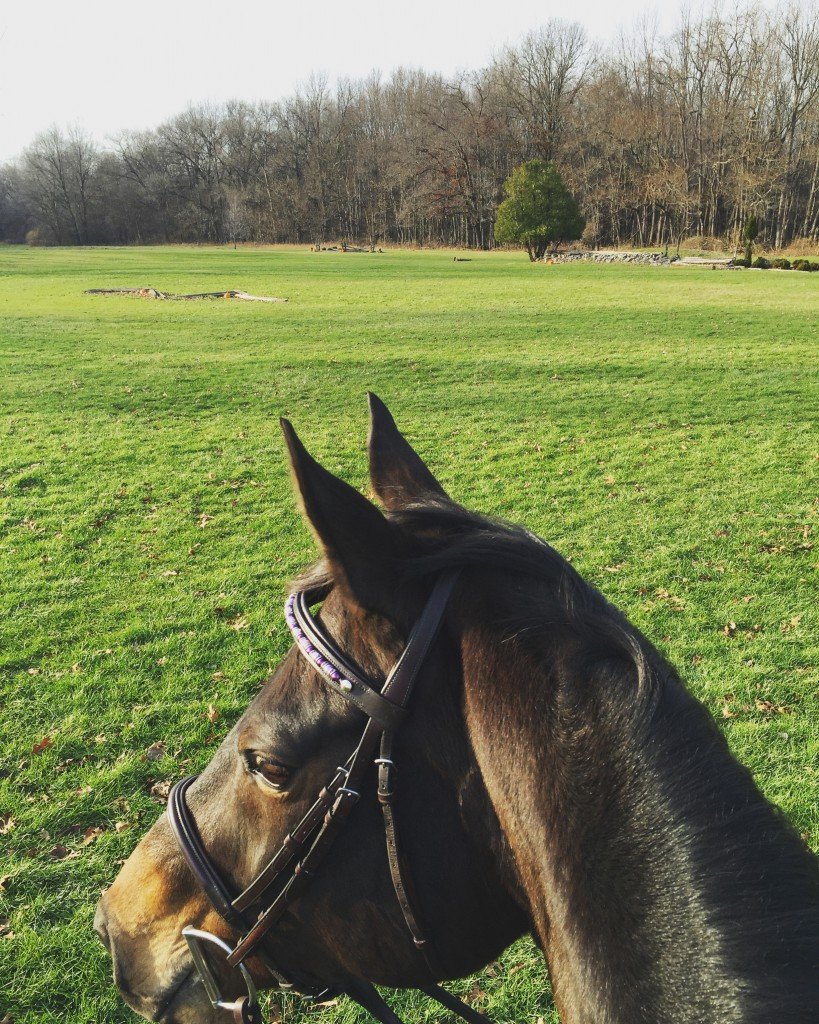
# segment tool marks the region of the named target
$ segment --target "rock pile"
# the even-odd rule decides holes
[[[678,261],[678,256],[667,256],[657,252],[632,252],[575,250],[574,251],[546,254],[543,261],[547,263],[560,264],[586,260],[599,263],[632,263],[644,265],[667,266]]]

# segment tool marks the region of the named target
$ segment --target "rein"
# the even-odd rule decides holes
[[[169,794],[168,813],[171,828],[193,873],[215,910],[241,937],[233,948],[211,933],[187,925],[182,931],[202,982],[213,1006],[231,1012],[237,1024],[261,1024],[261,1011],[255,987],[245,962],[250,955],[260,959],[281,990],[294,989],[311,1001],[323,1002],[336,993],[328,987],[296,985],[270,961],[263,941],[296,898],[304,891],[361,797],[362,783],[371,763],[377,766],[377,798],[382,810],[390,875],[400,909],[414,944],[424,958],[432,981],[420,990],[471,1024],[490,1024],[488,1019],[434,983],[435,973],[429,957],[429,943],[409,894],[411,890],[401,858],[395,815],[393,740],[404,720],[419,672],[437,635],[458,574],[449,572],[438,579],[401,655],[380,688],[364,677],[347,659],[312,616],[308,607],[326,597],[324,589],[291,594],[285,606],[285,618],[300,654],[311,663],[328,686],[368,717],[360,739],[344,766],[340,766],[271,859],[239,895],[233,896],[208,854],[186,800],[186,792],[198,776],[190,776],[176,783]],[[219,949],[227,964],[240,973],[248,994],[233,1002],[223,998],[204,951],[209,946]],[[371,983],[357,978],[343,990],[384,1024],[402,1024]]]

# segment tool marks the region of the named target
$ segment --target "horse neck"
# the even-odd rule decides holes
[[[547,956],[555,999],[564,1024],[662,1024],[698,1024],[803,1020],[808,1005],[819,1005],[819,971],[815,971],[819,934],[819,875],[814,858],[756,788],[748,772],[734,760],[712,720],[649,647],[644,679],[621,659],[583,663],[583,642],[566,641],[570,649],[535,659],[517,643],[498,643],[498,638],[474,630],[464,643],[464,695],[467,726],[484,783],[502,827],[537,935]]]

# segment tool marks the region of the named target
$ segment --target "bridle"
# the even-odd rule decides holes
[[[458,575],[453,572],[441,576],[436,582],[399,658],[379,689],[337,647],[310,613],[310,606],[326,598],[327,588],[293,593],[286,602],[284,615],[299,652],[312,664],[326,684],[367,717],[360,740],[344,765],[339,768],[271,859],[240,894],[233,896],[208,854],[186,801],[186,792],[198,776],[190,776],[176,783],[169,794],[168,813],[171,828],[193,873],[215,910],[241,937],[233,947],[213,934],[187,925],[182,931],[212,1006],[231,1011],[237,1024],[261,1024],[261,1012],[255,987],[245,962],[250,955],[260,959],[280,989],[293,989],[306,998],[321,1003],[336,993],[332,989],[294,983],[272,962],[263,944],[266,937],[311,880],[360,798],[363,779],[373,761],[377,766],[377,798],[382,810],[390,875],[396,896],[415,947],[422,953],[430,973],[430,983],[420,989],[471,1024],[491,1024],[485,1017],[437,985],[429,954],[429,942],[412,903],[406,870],[400,857],[395,815],[393,740],[404,720],[418,675],[438,632]],[[208,946],[219,950],[230,967],[240,972],[248,994],[233,1002],[223,998],[205,953]],[[402,1024],[370,982],[357,978],[343,990],[384,1024]]]

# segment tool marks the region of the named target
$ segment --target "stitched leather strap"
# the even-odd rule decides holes
[[[231,897],[204,850],[203,844],[193,819],[186,806],[185,797],[187,790],[198,776],[189,776],[176,783],[169,793],[167,811],[172,829],[184,853],[189,866],[217,912],[230,924],[241,931],[248,925],[240,910],[234,908]]]
[[[384,728],[396,728],[405,715],[404,710],[380,692],[365,675],[336,649],[322,631],[320,626],[309,613],[310,593],[297,593],[293,608],[293,613],[299,626],[313,647],[352,684],[352,690],[347,690],[319,665],[311,662],[327,684],[349,702],[356,706],[369,717],[374,719]]]

